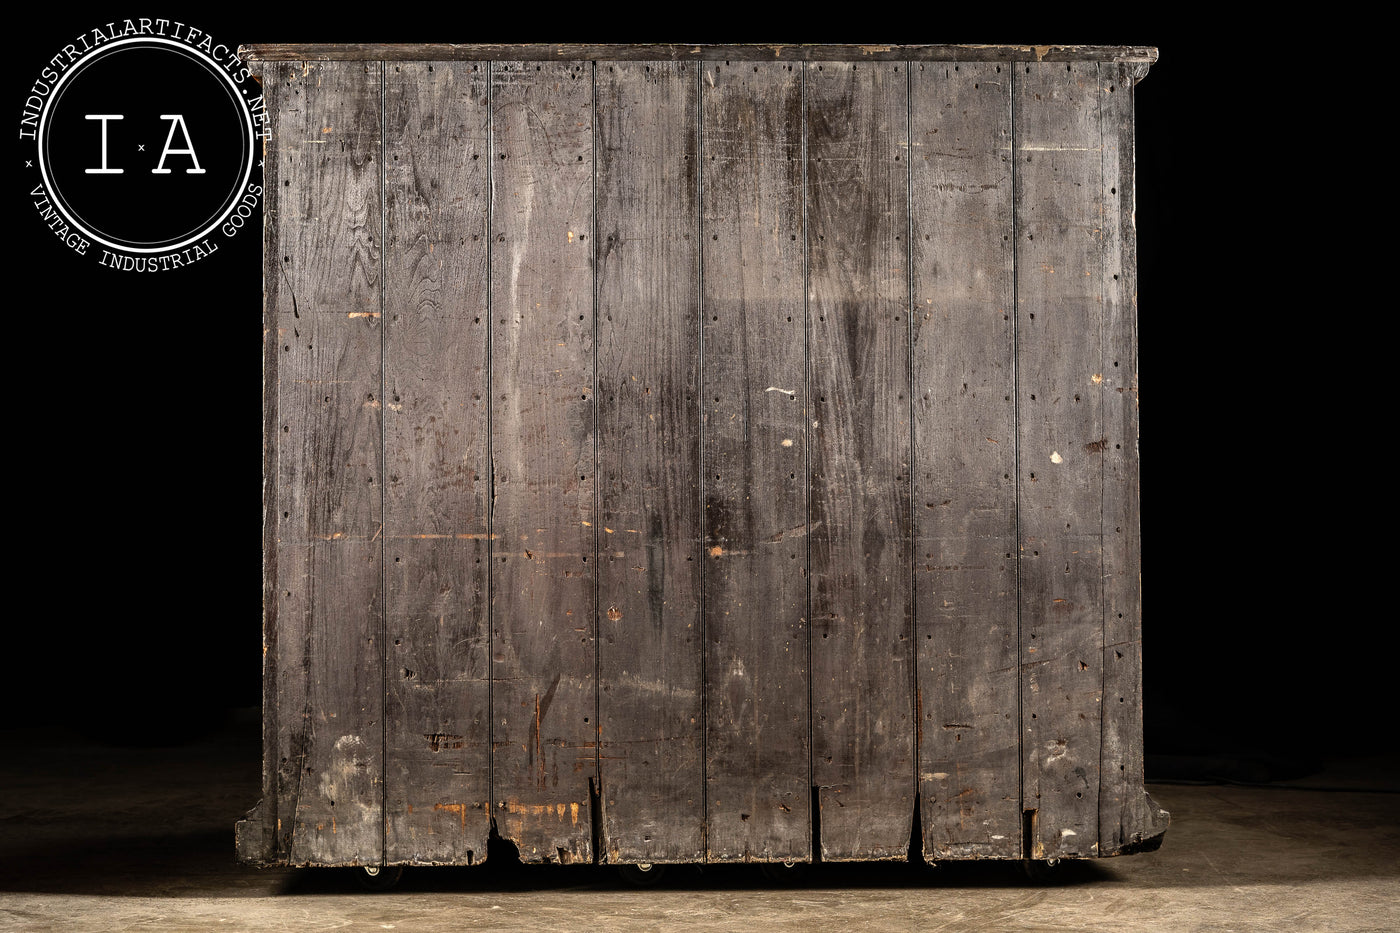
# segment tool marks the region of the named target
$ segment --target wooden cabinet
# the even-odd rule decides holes
[[[1157,53],[1132,48],[259,46],[244,50],[261,76],[267,111],[264,346],[265,796],[237,832],[242,859],[290,865],[467,864],[483,861],[492,828],[528,861],[632,863],[907,859],[1095,857],[1156,846],[1167,820],[1143,793],[1133,183],[1133,88]]]

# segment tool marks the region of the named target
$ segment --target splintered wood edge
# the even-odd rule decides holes
[[[429,61],[476,60],[692,60],[707,61],[733,59],[747,61],[1041,61],[1054,62],[1095,61],[1150,65],[1159,59],[1157,48],[1144,46],[1033,45],[815,45],[755,44],[733,45],[660,44],[625,45],[551,44],[384,44],[283,43],[242,45],[238,51],[243,60],[257,62],[322,60]]]

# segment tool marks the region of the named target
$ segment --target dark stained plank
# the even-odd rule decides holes
[[[1143,73],[1131,66],[1101,67],[1099,95],[1104,115],[1103,176],[1100,195],[1104,205],[1105,263],[1102,276],[1105,334],[1102,381],[1097,387],[1103,398],[1105,435],[1097,449],[1103,463],[1104,614],[1102,760],[1099,855],[1113,854],[1163,833],[1169,816],[1152,802],[1143,789],[1142,659],[1137,374],[1136,240],[1133,219],[1134,191],[1134,85]]]
[[[579,61],[604,60],[650,61],[659,60],[800,62],[805,61],[867,62],[938,61],[1116,61],[1149,63],[1157,61],[1157,48],[1124,46],[1021,45],[755,44],[733,45],[707,44],[397,44],[312,44],[256,44],[240,46],[239,55],[246,61],[300,60],[305,59],[403,61],[489,60],[493,59]]]
[[[705,64],[702,74],[702,372],[705,577],[707,852],[708,861],[806,860],[810,858],[810,768],[806,604],[806,427],[811,412],[805,388],[801,66],[784,63],[716,63]]]
[[[278,520],[279,492],[278,451],[281,432],[278,412],[280,355],[284,352],[278,331],[278,309],[283,300],[278,216],[280,160],[273,158],[263,160],[264,213],[267,220],[263,228],[262,499],[262,565],[263,579],[262,612],[262,789],[259,801],[235,827],[235,846],[240,860],[259,865],[275,863],[279,853],[275,830],[277,821],[279,708],[278,703]],[[270,131],[284,108],[283,95],[289,91],[289,83],[277,77],[288,65],[267,66],[262,82]]]
[[[291,864],[374,864],[383,858],[383,761],[381,391],[380,381],[379,68],[378,63],[294,64],[278,69],[277,149],[269,154],[285,187],[274,216],[282,282],[277,292],[278,367],[277,650],[279,796],[277,813],[279,847]]]
[[[523,861],[591,861],[590,785],[596,777],[594,372],[592,67],[591,63],[492,63],[494,207],[492,237],[492,451],[494,470],[492,597],[493,816],[501,836],[516,843]]]
[[[819,804],[822,859],[906,859],[914,802],[913,606],[909,543],[910,454],[908,216],[908,86],[905,63],[805,64],[807,154],[810,431],[810,557],[812,774]]]
[[[1019,857],[1021,837],[1017,640],[1014,362],[1010,68],[996,63],[963,62],[916,65],[912,73],[914,306],[915,484],[914,494],[921,806],[925,858]]]
[[[597,158],[599,445],[599,709],[602,834],[609,862],[697,862],[703,859],[704,804],[700,610],[699,407],[697,63],[597,63]]]
[[[388,862],[468,864],[485,858],[489,826],[489,660],[487,607],[488,528],[487,237],[490,150],[487,65],[471,63],[385,64],[385,213],[386,219],[384,339],[386,501],[385,505],[387,833],[386,858]]]
[[[1105,438],[1102,391],[1104,236],[1100,86],[1097,63],[1016,63],[1013,112],[1017,175],[1016,238],[1019,419],[1020,585],[1024,809],[1033,810],[1031,858],[1095,854],[1098,845],[1100,738],[1103,630],[1102,533],[1103,457],[1097,449]]]

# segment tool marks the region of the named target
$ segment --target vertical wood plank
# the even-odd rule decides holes
[[[700,613],[699,418],[697,64],[669,62],[600,62],[597,67],[597,157],[599,445],[599,717],[603,833],[609,862],[697,862],[703,859],[704,804]]]
[[[1020,584],[1024,808],[1034,811],[1030,857],[1091,856],[1098,848],[1103,627],[1102,524],[1104,415],[1102,401],[1104,233],[1101,130],[1098,64],[1077,63],[1018,63],[1013,108],[1018,179],[1016,243],[1019,416]]]
[[[911,77],[914,154],[912,166],[914,274],[915,498],[920,779],[924,855],[927,859],[1019,857],[1021,837],[1018,716],[1015,455],[1010,67],[996,63],[940,62],[917,64]]]
[[[1103,396],[1105,435],[1098,449],[1103,460],[1104,610],[1102,765],[1099,855],[1110,855],[1162,834],[1169,818],[1144,792],[1142,700],[1140,534],[1138,445],[1137,284],[1136,270],[1133,65],[1101,66],[1099,92],[1103,113],[1103,188],[1105,248],[1103,275],[1105,341],[1099,393]]]
[[[810,760],[806,604],[806,419],[812,415],[805,396],[801,70],[788,62],[706,62],[702,81],[702,403],[705,417],[702,486],[706,551],[704,584],[706,668],[707,861],[807,860],[810,856]]]
[[[494,115],[492,301],[494,320],[491,349],[494,562],[493,567],[493,815],[501,836],[516,843],[524,861],[591,861],[590,785],[596,775],[595,668],[595,547],[592,67],[588,62],[505,62],[493,64]]]
[[[819,806],[823,859],[905,859],[909,848],[914,793],[912,663],[912,581],[909,569],[910,460],[908,219],[908,103],[904,63],[805,63],[807,155],[810,432],[810,538],[812,759]]]
[[[387,230],[384,321],[386,510],[385,523],[387,825],[386,858],[389,862],[468,864],[484,859],[489,828],[487,551],[487,231],[489,179],[488,98],[485,63],[386,63],[385,67],[385,154]]]
[[[285,856],[275,832],[278,813],[278,737],[283,716],[278,703],[278,548],[280,492],[278,463],[281,436],[279,415],[279,367],[283,346],[279,333],[279,309],[283,301],[282,262],[278,222],[280,159],[264,159],[263,175],[265,224],[263,229],[262,494],[262,794],[257,804],[235,827],[235,844],[240,860],[265,865]],[[264,80],[263,92],[270,134],[279,128],[289,89],[278,68],[269,66]],[[266,149],[275,154],[278,141],[274,138]]]
[[[306,62],[277,67],[279,91],[277,170],[290,195],[280,199],[274,219],[283,284],[277,293],[279,427],[277,532],[279,769],[278,838],[291,864],[358,864],[382,859],[382,546],[379,228],[380,206],[379,64]]]

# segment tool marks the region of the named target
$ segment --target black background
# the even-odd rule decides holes
[[[1284,93],[1305,65],[1268,59],[1275,38],[1141,10],[1134,21],[1105,16],[1102,9],[1077,16],[925,22],[911,33],[893,21],[827,23],[819,33],[708,22],[673,37],[713,42],[739,39],[1156,45],[1161,57],[1137,92],[1142,516],[1148,777],[1179,767],[1167,755],[1225,755],[1268,778],[1307,769],[1326,758],[1388,751],[1388,643],[1395,612],[1373,593],[1384,572],[1383,502],[1365,468],[1349,472],[1354,449],[1370,442],[1327,413],[1343,405],[1369,347],[1344,359],[1325,335],[1361,308],[1318,280],[1316,240],[1329,237],[1306,205],[1317,178],[1299,171],[1297,148],[1327,143],[1326,116]],[[217,255],[186,270],[145,275],[114,273],[70,252],[42,226],[26,194],[35,182],[17,155],[10,174],[13,265],[23,283],[11,306],[11,489],[19,506],[11,564],[5,693],[12,724],[49,725],[111,740],[177,741],[218,724],[227,709],[260,702],[260,231],[257,225],[222,243]],[[358,24],[349,18],[278,12],[275,16],[112,9],[107,18],[157,15],[192,23],[226,44],[329,41],[655,41],[669,37],[555,23],[535,35],[484,35],[473,21]],[[15,128],[27,89],[47,58],[95,22],[64,12],[19,23],[24,41],[11,44],[8,96]],[[1334,218],[1331,234],[1345,236],[1345,222]],[[142,93],[161,93],[156,75]]]

